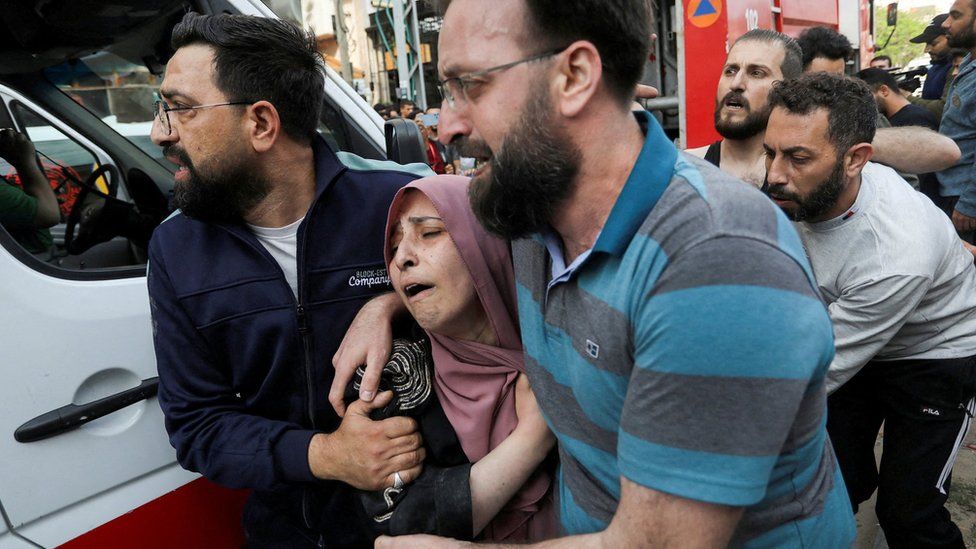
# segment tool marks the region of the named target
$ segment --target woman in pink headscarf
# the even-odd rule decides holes
[[[451,458],[445,456],[444,429],[431,433],[429,412],[419,421],[429,453],[422,476],[401,492],[386,490],[389,511],[374,516],[389,523],[388,534],[429,533],[498,541],[536,541],[556,535],[551,496],[551,467],[540,467],[555,442],[543,419],[525,377],[516,303],[514,276],[508,243],[488,234],[475,219],[467,198],[468,179],[456,176],[438,176],[417,180],[400,191],[393,200],[387,224],[386,259],[393,288],[429,339],[433,368],[432,383],[437,404],[447,420],[450,440],[459,442],[462,464],[450,467]]]

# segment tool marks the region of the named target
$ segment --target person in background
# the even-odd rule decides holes
[[[930,63],[922,89],[921,99],[927,101],[937,101],[943,99],[949,82],[949,74],[951,66],[950,49],[945,31],[942,26],[949,14],[941,14],[934,17],[928,26],[918,35],[910,39],[910,43],[925,44],[925,53],[930,56]],[[936,117],[941,117],[941,105],[936,112]]]
[[[827,425],[854,510],[877,490],[876,514],[892,549],[925,547],[964,548],[962,536],[945,508],[953,464],[976,407],[976,268],[949,221],[931,201],[911,189],[892,169],[870,162],[877,107],[869,88],[861,81],[819,72],[777,85],[769,96],[772,110],[765,136],[769,195],[796,224],[832,321],[836,351],[827,376],[828,404]],[[876,465],[875,445],[883,422],[884,432],[880,469]]]
[[[767,95],[775,82],[799,76],[802,72],[802,53],[795,39],[784,34],[764,29],[756,29],[748,32],[737,39],[729,51],[717,89],[715,108],[715,129],[724,138],[708,146],[687,150],[689,154],[702,158],[725,171],[757,187],[762,187],[765,177],[765,154],[761,145],[768,118]]]
[[[892,126],[922,126],[937,131],[939,122],[937,118],[929,111],[911,103],[900,93],[896,79],[891,73],[886,70],[878,68],[869,68],[858,72],[857,77],[867,83],[872,89],[880,112],[888,119]]]
[[[852,45],[845,35],[826,27],[812,27],[803,31],[797,39],[803,53],[803,72],[829,72],[837,74],[845,74],[847,63],[851,58],[853,51]]]
[[[890,57],[886,55],[881,55],[873,58],[870,62],[870,67],[875,68],[886,70],[890,70],[892,67],[892,61]]]
[[[939,132],[955,141],[963,154],[955,166],[938,172],[940,205],[945,212],[950,215],[954,225],[964,240],[973,243],[976,236],[976,160],[976,120],[972,117],[976,109],[976,64],[973,60],[976,49],[976,0],[956,0],[951,7],[948,16],[943,23],[951,47],[964,49],[968,52],[949,88]]]
[[[716,127],[724,139],[707,146],[689,150],[690,154],[703,158],[727,172],[758,187],[762,185],[765,178],[765,154],[762,147],[762,135],[768,120],[767,96],[774,82],[799,75],[802,65],[803,53],[799,48],[796,40],[782,33],[760,29],[748,32],[738,39],[730,50],[717,88],[716,99]],[[879,161],[906,173],[922,173],[935,171],[954,164],[959,159],[959,150],[952,141],[930,130],[919,128],[886,128],[878,131],[874,143]],[[887,120],[879,113],[879,117],[887,124]]]
[[[398,106],[398,116],[409,120],[413,119],[416,109],[416,105],[414,101],[407,99],[400,99]]]
[[[892,74],[886,70],[875,68],[868,68],[859,72],[857,76],[871,87],[880,112],[885,116],[893,127],[918,126],[929,128],[934,131],[938,130],[939,121],[932,112],[920,106],[912,104],[899,90],[897,82]],[[934,202],[938,201],[938,181],[934,173],[928,173],[918,174],[919,190]]]
[[[53,243],[49,228],[59,223],[61,219],[61,214],[56,196],[49,181],[38,164],[33,143],[24,135],[11,128],[2,128],[0,132],[0,157],[8,162],[17,172],[22,189],[12,185],[0,176],[0,224],[30,253],[40,254],[48,251]]]

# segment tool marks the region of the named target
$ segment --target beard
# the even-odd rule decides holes
[[[976,47],[976,32],[973,31],[974,22],[976,22],[976,15],[964,26],[964,30],[955,35],[947,35],[948,43],[950,47],[970,50]]]
[[[256,174],[260,172],[249,159],[242,154],[235,155],[223,151],[213,158],[224,158],[222,162],[214,161],[197,169],[184,150],[170,144],[164,151],[165,155],[171,156],[179,159],[181,165],[185,166],[188,173],[186,178],[174,186],[173,204],[189,217],[205,222],[218,223],[233,223],[242,221],[245,215],[266,197],[270,191],[270,183]]]
[[[752,111],[747,100],[740,92],[730,92],[721,100],[717,100],[714,115],[714,124],[717,131],[723,138],[733,140],[742,140],[751,138],[765,131],[771,110],[767,106],[760,110]],[[746,118],[740,121],[733,122],[722,118],[722,107],[731,98],[735,98],[747,112]]]
[[[459,142],[460,155],[478,158],[491,158],[489,166],[472,180],[469,189],[469,197],[473,211],[480,222],[489,232],[506,239],[518,239],[548,228],[556,208],[571,194],[574,179],[580,170],[581,152],[565,134],[564,130],[553,122],[551,103],[544,86],[536,86],[517,124],[507,135],[495,155],[484,141],[461,138]]]
[[[842,155],[837,161],[830,175],[823,181],[805,198],[796,193],[778,189],[776,186],[771,186],[765,191],[769,196],[781,200],[790,200],[796,205],[793,209],[781,208],[791,221],[807,221],[811,219],[818,219],[834,206],[844,189],[844,159]]]

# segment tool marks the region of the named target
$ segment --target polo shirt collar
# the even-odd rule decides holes
[[[656,204],[668,186],[674,173],[678,152],[655,118],[645,111],[633,112],[645,133],[645,141],[641,152],[592,250],[620,256],[624,253],[636,233]]]

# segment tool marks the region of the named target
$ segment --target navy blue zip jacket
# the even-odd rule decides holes
[[[368,299],[390,289],[383,258],[384,229],[388,208],[396,191],[421,175],[432,174],[426,166],[369,161],[341,153],[344,163],[319,138],[314,144],[316,197],[298,232],[298,302],[277,263],[243,224],[208,224],[176,213],[155,230],[150,244],[148,282],[160,385],[158,399],[165,416],[167,429],[181,465],[229,488],[252,488],[261,510],[249,514],[268,518],[285,513],[316,530],[326,530],[326,539],[353,543],[359,535],[347,519],[354,506],[343,483],[318,481],[311,473],[307,458],[308,446],[314,433],[335,431],[341,421],[326,398],[334,375],[331,359],[354,316]],[[315,509],[310,510],[307,495],[315,492]]]

